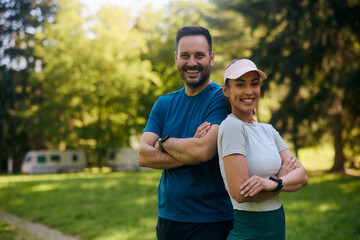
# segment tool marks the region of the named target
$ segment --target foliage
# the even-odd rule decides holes
[[[44,67],[42,71],[33,76],[34,80],[42,80],[46,95],[43,101],[32,115],[39,120],[33,129],[38,129],[41,135],[45,135],[47,143],[54,148],[65,142],[66,147],[94,149],[96,154],[89,154],[94,157],[97,165],[101,166],[107,147],[129,145],[130,136],[141,129],[145,121],[144,116],[138,116],[137,109],[142,107],[141,96],[149,94],[150,84],[158,82],[158,78],[152,71],[152,66],[149,61],[140,59],[141,54],[148,51],[145,40],[138,30],[132,27],[130,15],[126,14],[126,10],[116,6],[107,6],[99,10],[95,19],[91,18],[87,19],[82,16],[82,6],[73,0],[60,1],[59,10],[55,23],[47,25],[44,31],[38,33],[39,43],[36,48],[37,54],[43,58]],[[89,29],[84,29],[85,25],[90,25]]]
[[[157,187],[161,172],[156,170],[148,172],[117,172],[105,174],[88,174],[82,173],[70,174],[23,176],[0,176],[0,205],[2,210],[57,229],[68,235],[79,236],[84,240],[89,239],[129,239],[154,239],[157,216]],[[354,210],[355,206],[359,205],[360,178],[340,175],[325,175],[321,176],[310,176],[309,185],[294,193],[281,193],[281,197],[286,213],[287,239],[299,240],[306,239],[356,239],[360,238],[358,211]]]
[[[25,128],[26,124],[20,116],[21,110],[24,106],[30,104],[36,99],[30,94],[37,90],[29,82],[29,76],[35,69],[38,62],[36,57],[33,53],[34,39],[34,33],[37,29],[41,29],[42,24],[47,21],[51,21],[56,10],[51,0],[36,1],[22,0],[8,0],[6,1],[0,1],[0,95],[0,172],[5,168],[7,158],[10,157],[15,161],[19,154],[23,154],[28,144],[26,140],[28,134]]]
[[[94,15],[81,4],[74,0],[59,1],[55,8],[56,14],[49,23],[40,28],[33,27],[35,52],[32,54],[37,64],[36,72],[25,77],[26,81],[22,86],[30,95],[25,96],[24,104],[17,107],[18,126],[26,126],[23,137],[15,136],[13,140],[17,142],[23,150],[49,148],[82,148],[86,150],[91,164],[102,166],[104,157],[107,148],[131,145],[132,137],[138,135],[144,127],[151,108],[157,97],[182,87],[183,83],[179,77],[174,63],[175,37],[176,30],[183,25],[198,24],[207,26],[202,17],[210,12],[205,2],[175,1],[168,9],[167,15],[161,10],[152,10],[151,4],[134,17],[129,10],[118,6],[105,6]],[[9,78],[15,89],[20,84]],[[174,18],[172,13],[178,13],[184,18],[178,17]],[[24,20],[24,24],[32,25],[31,21]],[[3,143],[5,148],[14,143]]]
[[[352,150],[352,155],[359,154],[359,135],[355,136],[359,131],[360,122],[359,113],[360,109],[357,103],[360,99],[358,93],[360,84],[356,76],[359,71],[360,42],[359,21],[360,5],[359,1],[325,1],[321,0],[313,1],[304,0],[300,1],[240,1],[215,1],[221,7],[244,16],[247,24],[251,27],[255,43],[251,49],[251,57],[259,65],[263,67],[268,75],[267,83],[264,87],[265,91],[269,89],[271,84],[288,86],[278,108],[273,108],[271,123],[277,126],[281,132],[290,134],[296,152],[301,147],[318,144],[319,138],[325,134],[334,136],[335,160],[334,170],[339,170],[343,168],[343,145]]]
[[[359,5],[358,1],[319,0],[313,1],[245,1],[239,0],[215,1],[192,1],[180,0],[172,1],[162,9],[154,9],[150,3],[143,8],[132,11],[118,6],[105,6],[96,13],[90,11],[76,0],[50,1],[8,0],[0,3],[0,16],[5,16],[4,21],[0,21],[0,54],[4,53],[0,63],[0,147],[1,171],[6,170],[5,161],[10,155],[15,161],[15,171],[19,171],[20,164],[25,152],[31,149],[52,148],[83,148],[88,154],[91,165],[104,165],[105,152],[108,148],[137,144],[152,106],[159,96],[180,89],[183,85],[174,62],[175,40],[176,30],[185,25],[201,25],[209,29],[213,37],[213,49],[215,53],[215,64],[212,70],[212,80],[221,84],[223,70],[232,58],[251,57],[269,76],[263,87],[265,94],[257,111],[259,121],[271,121],[286,139],[291,139],[295,153],[303,147],[335,140],[335,158],[341,162],[343,150],[348,157],[359,155],[360,140],[359,75]]]

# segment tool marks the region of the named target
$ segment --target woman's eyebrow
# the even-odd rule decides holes
[[[234,80],[237,82],[238,81],[245,82],[247,81],[239,78]],[[255,78],[250,81],[256,81],[261,79],[259,78]]]

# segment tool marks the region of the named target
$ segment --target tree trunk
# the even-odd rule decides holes
[[[345,157],[343,151],[343,146],[342,127],[342,118],[341,113],[337,113],[332,116],[333,118],[333,127],[334,143],[335,155],[334,164],[331,170],[333,172],[338,171],[342,171],[343,173],[344,169]]]

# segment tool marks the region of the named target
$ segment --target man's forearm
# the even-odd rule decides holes
[[[184,164],[178,161],[173,157],[170,155],[166,153],[164,153],[154,147],[150,146],[151,145],[142,144],[140,148],[139,149],[138,160],[139,166],[144,167],[148,167],[158,169],[170,169],[182,166]]]
[[[217,153],[217,136],[219,125],[215,124],[210,127],[205,136],[198,138],[199,137],[185,138],[174,138],[170,137],[167,141],[162,144],[164,150],[177,160],[185,164],[192,165],[197,164],[211,160]]]
[[[163,145],[166,152],[171,156],[181,162],[185,164],[192,165],[198,164],[210,160],[216,153],[216,146],[214,146],[212,150],[205,146],[204,139],[200,138],[169,138]]]

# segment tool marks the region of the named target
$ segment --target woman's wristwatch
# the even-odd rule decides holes
[[[282,183],[282,179],[280,179],[276,177],[270,176],[269,180],[270,180],[274,181],[278,183],[278,186],[273,190],[270,192],[277,192],[281,190],[283,186]]]
[[[161,151],[165,153],[166,152],[162,145],[162,143],[169,139],[170,137],[171,136],[167,135],[163,138],[159,138],[158,141],[159,147]]]

